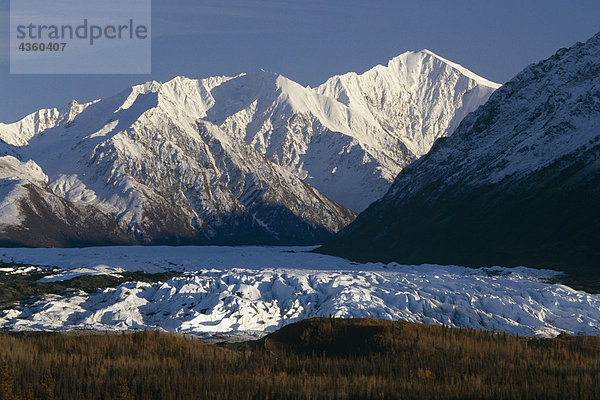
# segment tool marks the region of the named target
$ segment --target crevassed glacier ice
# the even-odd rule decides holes
[[[0,313],[0,328],[21,330],[57,330],[88,329],[107,330],[154,329],[203,335],[248,333],[259,336],[300,319],[318,316],[385,318],[507,332],[514,334],[536,336],[554,336],[561,333],[600,335],[600,296],[574,290],[564,285],[547,283],[544,279],[555,275],[552,271],[523,268],[489,268],[473,269],[455,266],[379,264],[357,264],[339,258],[307,253],[305,248],[229,247],[124,247],[120,248],[57,249],[1,249],[0,259],[36,264],[43,258],[49,263],[66,269],[54,279],[70,279],[69,270],[75,273],[114,273],[116,268],[127,270],[179,270],[184,275],[159,283],[130,282],[90,294],[81,292],[63,296],[48,295],[29,305]]]

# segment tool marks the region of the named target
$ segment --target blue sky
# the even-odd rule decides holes
[[[214,75],[232,75],[261,68],[280,73],[304,85],[317,85],[333,75],[353,71],[362,72],[405,51],[427,48],[491,80],[503,83],[529,64],[550,56],[560,47],[567,47],[578,41],[584,41],[600,30],[600,1],[514,0],[410,0],[295,0],[152,0],[152,75],[10,75],[8,53],[9,0],[0,1],[0,122],[12,122],[40,108],[62,106],[71,100],[86,101],[114,94],[131,85],[153,79],[163,81],[178,75],[199,78]]]

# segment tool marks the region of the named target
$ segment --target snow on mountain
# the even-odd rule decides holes
[[[60,110],[56,108],[50,109],[43,109],[28,115],[15,123],[9,124],[0,123],[0,139],[7,144],[17,146],[25,146],[31,138],[38,134],[61,124],[67,124],[73,120],[77,115],[94,102],[80,104],[74,100]]]
[[[484,102],[497,85],[491,83],[427,51],[407,53],[392,60],[387,68],[377,67],[342,86],[352,93],[352,102],[343,102],[338,93],[328,92],[329,81],[317,89],[302,86],[282,76],[264,71],[232,77],[215,77],[197,80],[178,77],[164,83],[154,81],[133,87],[109,98],[80,105],[74,101],[62,109],[40,110],[13,124],[0,124],[0,153],[25,163],[34,162],[48,179],[21,177],[14,190],[7,188],[13,224],[5,226],[2,240],[9,244],[15,232],[36,231],[39,220],[64,220],[64,211],[69,214],[70,233],[64,236],[65,227],[46,232],[46,244],[63,246],[108,243],[240,243],[299,244],[320,243],[352,221],[354,214],[350,209],[359,211],[386,192],[397,173],[427,149],[436,137],[449,134],[455,123],[469,111]],[[96,230],[96,239],[84,232],[92,209],[102,218],[105,229]],[[35,241],[19,239],[16,244],[38,245]]]
[[[19,224],[23,222],[20,211],[18,207],[19,199],[26,196],[26,192],[22,185],[26,183],[29,179],[36,180],[41,183],[47,182],[47,177],[36,163],[30,160],[26,163],[23,163],[13,156],[4,156],[0,158],[0,226],[10,226]]]
[[[406,52],[389,61],[387,66],[380,65],[362,74],[351,73],[333,77],[316,89],[318,92],[334,98],[352,109],[373,117],[380,128],[386,131],[388,135],[401,140],[415,156],[420,157],[428,152],[437,138],[450,135],[464,117],[486,101],[494,90],[501,86],[476,75],[468,70],[439,56],[428,50],[417,52]]]
[[[106,330],[155,329],[209,336],[216,334],[260,336],[301,319],[319,316],[354,317],[371,317],[501,331],[522,335],[550,337],[563,333],[600,335],[600,296],[574,290],[562,285],[546,283],[546,279],[555,277],[556,272],[523,268],[471,268],[432,265],[408,266],[394,264],[358,264],[343,259],[306,252],[307,248],[221,247],[133,247],[116,248],[52,249],[1,249],[3,262],[35,263],[62,266],[63,270],[43,280],[67,280],[82,274],[116,274],[128,270],[158,272],[167,270],[181,272],[183,276],[156,283],[131,282],[92,293],[74,292],[63,295],[47,295],[0,312],[0,328],[15,330],[56,330],[89,329]],[[36,268],[4,267],[0,272],[14,274],[37,272]]]
[[[358,113],[339,102],[300,85],[280,75],[262,71],[255,74],[240,76],[216,88],[212,93],[216,103],[207,113],[207,119],[246,142],[266,157],[296,175],[315,188],[352,210],[359,211],[386,191],[397,172],[414,158],[400,139],[391,137],[377,126],[371,116]]]
[[[66,123],[40,133],[18,150],[24,159],[35,159],[48,176],[48,189],[71,203],[90,205],[109,215],[114,215],[117,226],[135,241],[144,242],[287,243],[313,243],[321,241],[331,232],[339,230],[354,217],[353,213],[330,200],[287,171],[267,160],[242,141],[235,141],[213,124],[196,119],[183,111],[184,104],[190,107],[202,107],[202,97],[172,96],[191,82],[178,78],[166,84],[150,83],[132,88],[111,98],[94,103]]]
[[[361,211],[384,194],[401,169],[428,151],[436,138],[450,134],[465,115],[484,103],[499,85],[479,77],[467,70],[428,51],[404,53],[389,62],[388,67],[378,66],[360,75],[352,73],[339,77],[334,77],[315,89],[304,87],[282,76],[264,71],[239,76],[211,90],[215,103],[207,112],[207,119],[244,140],[269,159],[284,167],[332,199],[356,212]]]
[[[568,49],[562,49],[548,59],[528,67],[492,95],[487,103],[465,118],[451,137],[439,140],[428,154],[402,171],[385,197],[374,204],[322,250],[359,259],[383,259],[411,263],[438,262],[466,265],[540,265],[558,267],[579,273],[588,268],[596,268],[600,259],[600,213],[597,206],[600,197],[600,33],[585,43],[579,43]]]

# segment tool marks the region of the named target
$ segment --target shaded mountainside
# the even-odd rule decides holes
[[[152,82],[132,87],[112,97],[83,104],[74,101],[61,109],[40,110],[13,124],[0,124],[0,241],[5,245],[48,246],[79,246],[93,244],[320,244],[354,220],[356,214],[387,191],[397,173],[429,147],[435,138],[450,134],[459,120],[486,100],[498,86],[428,51],[404,54],[361,75],[334,78],[316,89],[302,86],[278,74],[263,71],[231,77],[215,77],[197,80],[178,77],[164,83]]]
[[[600,34],[585,43],[579,43],[568,49],[562,49],[549,59],[530,66],[494,93],[486,104],[465,118],[451,137],[438,140],[428,154],[402,171],[387,194],[361,214],[354,222],[318,251],[360,260],[391,260],[409,264],[434,263],[474,266],[488,265],[552,267],[579,273],[600,264],[600,173]]]

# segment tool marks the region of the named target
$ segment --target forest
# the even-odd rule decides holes
[[[82,332],[59,333],[39,332],[0,332],[0,400],[45,399],[287,399],[465,399],[597,399],[600,394],[600,337],[564,335],[551,339],[512,336],[508,334],[387,320],[319,318],[291,324],[259,340],[240,343],[208,344],[192,336],[150,331],[117,334]]]

